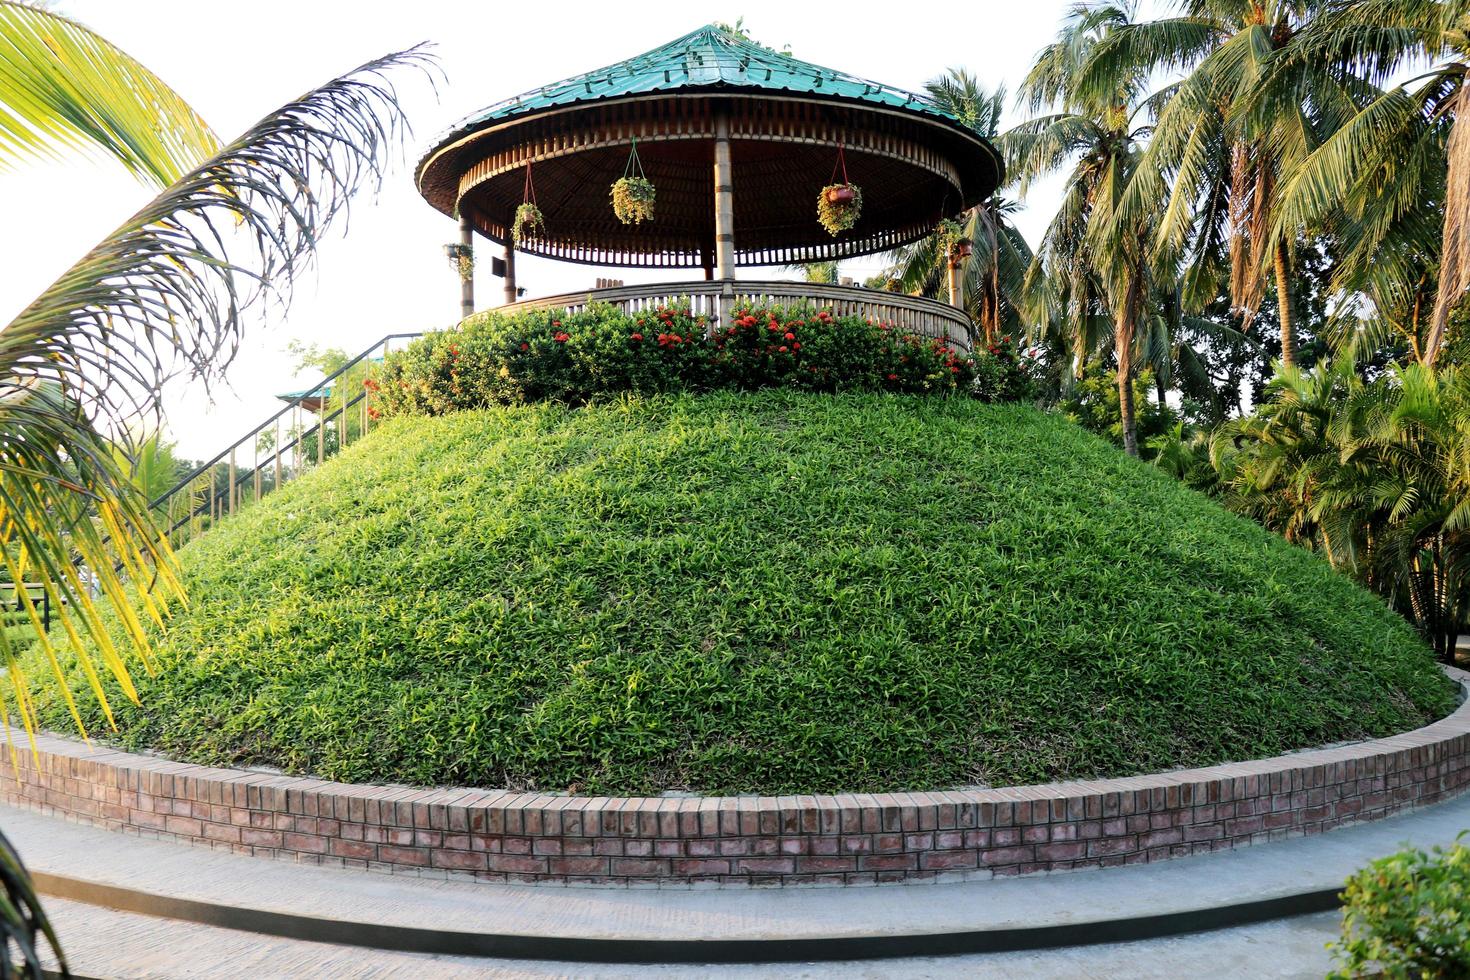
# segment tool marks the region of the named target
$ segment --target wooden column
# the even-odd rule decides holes
[[[506,221],[507,235],[503,255],[505,269],[504,284],[504,301],[506,305],[513,304],[518,301],[518,294],[516,282],[514,237],[511,231],[514,227],[514,214]]]
[[[459,219],[460,246],[471,259],[471,275],[467,277],[461,275],[461,317],[466,318],[473,314],[474,310],[473,246],[473,228],[467,216],[461,213]]]
[[[962,261],[957,254],[951,252],[947,259],[949,303],[953,306],[958,307],[962,306],[962,292],[960,276],[960,269]]]
[[[720,306],[720,324],[726,323],[734,297],[735,260],[733,210],[733,184],[730,141],[730,125],[727,111],[720,107],[715,114],[714,168],[715,214],[715,274],[722,284]]]

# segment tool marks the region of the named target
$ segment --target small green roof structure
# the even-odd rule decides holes
[[[415,170],[418,189],[433,207],[461,220],[466,243],[473,233],[510,244],[516,207],[533,200],[544,214],[545,228],[515,243],[518,250],[584,264],[705,269],[706,279],[733,280],[735,266],[830,260],[889,249],[929,234],[938,222],[986,199],[1003,179],[1002,159],[988,142],[928,98],[773,51],[742,36],[710,24],[633,58],[495,103],[457,123],[425,154]],[[626,225],[613,214],[608,189],[627,169],[635,146],[638,162],[656,188],[655,219]],[[862,192],[862,213],[855,226],[834,237],[816,221],[817,200],[826,185],[844,181],[843,172]]]

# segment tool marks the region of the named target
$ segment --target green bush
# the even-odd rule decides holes
[[[888,325],[805,306],[736,308],[727,326],[711,334],[708,321],[681,305],[628,314],[609,306],[594,305],[575,314],[562,310],[483,315],[454,330],[428,335],[387,360],[376,379],[383,414],[443,414],[450,411],[550,400],[579,405],[609,395],[781,387],[828,392],[855,390],[906,393],[973,394],[985,401],[1017,401],[1030,393],[1024,370],[1011,344],[976,359],[943,341],[899,332]]]
[[[159,640],[157,675],[138,678],[142,707],[115,697],[123,744],[206,764],[258,764],[339,779],[625,793],[878,791],[1116,776],[1215,763],[1412,729],[1451,710],[1455,690],[1409,627],[1382,603],[1305,553],[1066,422],[1027,406],[871,393],[824,394],[770,390],[618,398],[575,409],[555,402],[396,419],[180,551],[190,601]],[[67,725],[65,704],[40,705],[48,724]]]
[[[1435,847],[1431,853],[1412,848],[1376,861],[1350,878],[1342,895],[1344,906],[1341,942],[1332,945],[1341,967],[1329,976],[1342,979],[1374,976],[1420,980],[1432,978],[1470,978],[1470,848],[1460,841],[1450,848]]]

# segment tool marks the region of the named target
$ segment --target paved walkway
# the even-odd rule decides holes
[[[1107,980],[1120,977],[1165,980],[1187,977],[1215,980],[1320,979],[1332,965],[1324,945],[1337,937],[1338,915],[1327,913],[1167,939],[1022,952],[879,960],[738,965],[658,965],[602,966],[585,963],[426,956],[274,938],[196,924],[129,914],[53,899],[46,904],[62,936],[77,980],[160,980],[187,977],[196,980],[299,980],[304,977],[391,980],[500,980],[504,978],[588,978],[592,980],[634,980],[698,976],[739,980],[858,980],[862,978],[994,978],[1008,980]]]
[[[1231,923],[1231,909],[1256,908],[1255,918],[1298,911],[1303,896],[1330,899],[1347,875],[1370,859],[1404,846],[1447,843],[1470,824],[1470,796],[1416,812],[1319,836],[1200,857],[1118,869],[948,884],[779,890],[601,889],[443,881],[273,862],[111,832],[1,806],[0,821],[46,892],[78,968],[96,976],[312,976],[683,975],[712,959],[781,961],[782,965],[720,966],[712,972],[742,976],[929,976],[961,972],[1010,976],[1320,976],[1329,964],[1322,946],[1336,934],[1335,912],[1135,942],[1103,943],[1096,940],[1139,935],[1127,929],[1142,920],[1167,923],[1152,935]],[[1022,948],[1029,944],[1063,948],[923,958],[933,952]],[[621,967],[590,965],[661,960],[677,965]],[[846,962],[854,949],[862,956],[899,953],[899,958]],[[815,957],[832,962],[797,966]]]

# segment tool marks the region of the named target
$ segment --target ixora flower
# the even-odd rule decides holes
[[[557,331],[553,336],[553,341],[560,343],[565,343],[570,339],[569,335],[561,331]]]
[[[642,341],[644,338],[641,333],[636,332],[630,335],[630,339],[634,341]]]

